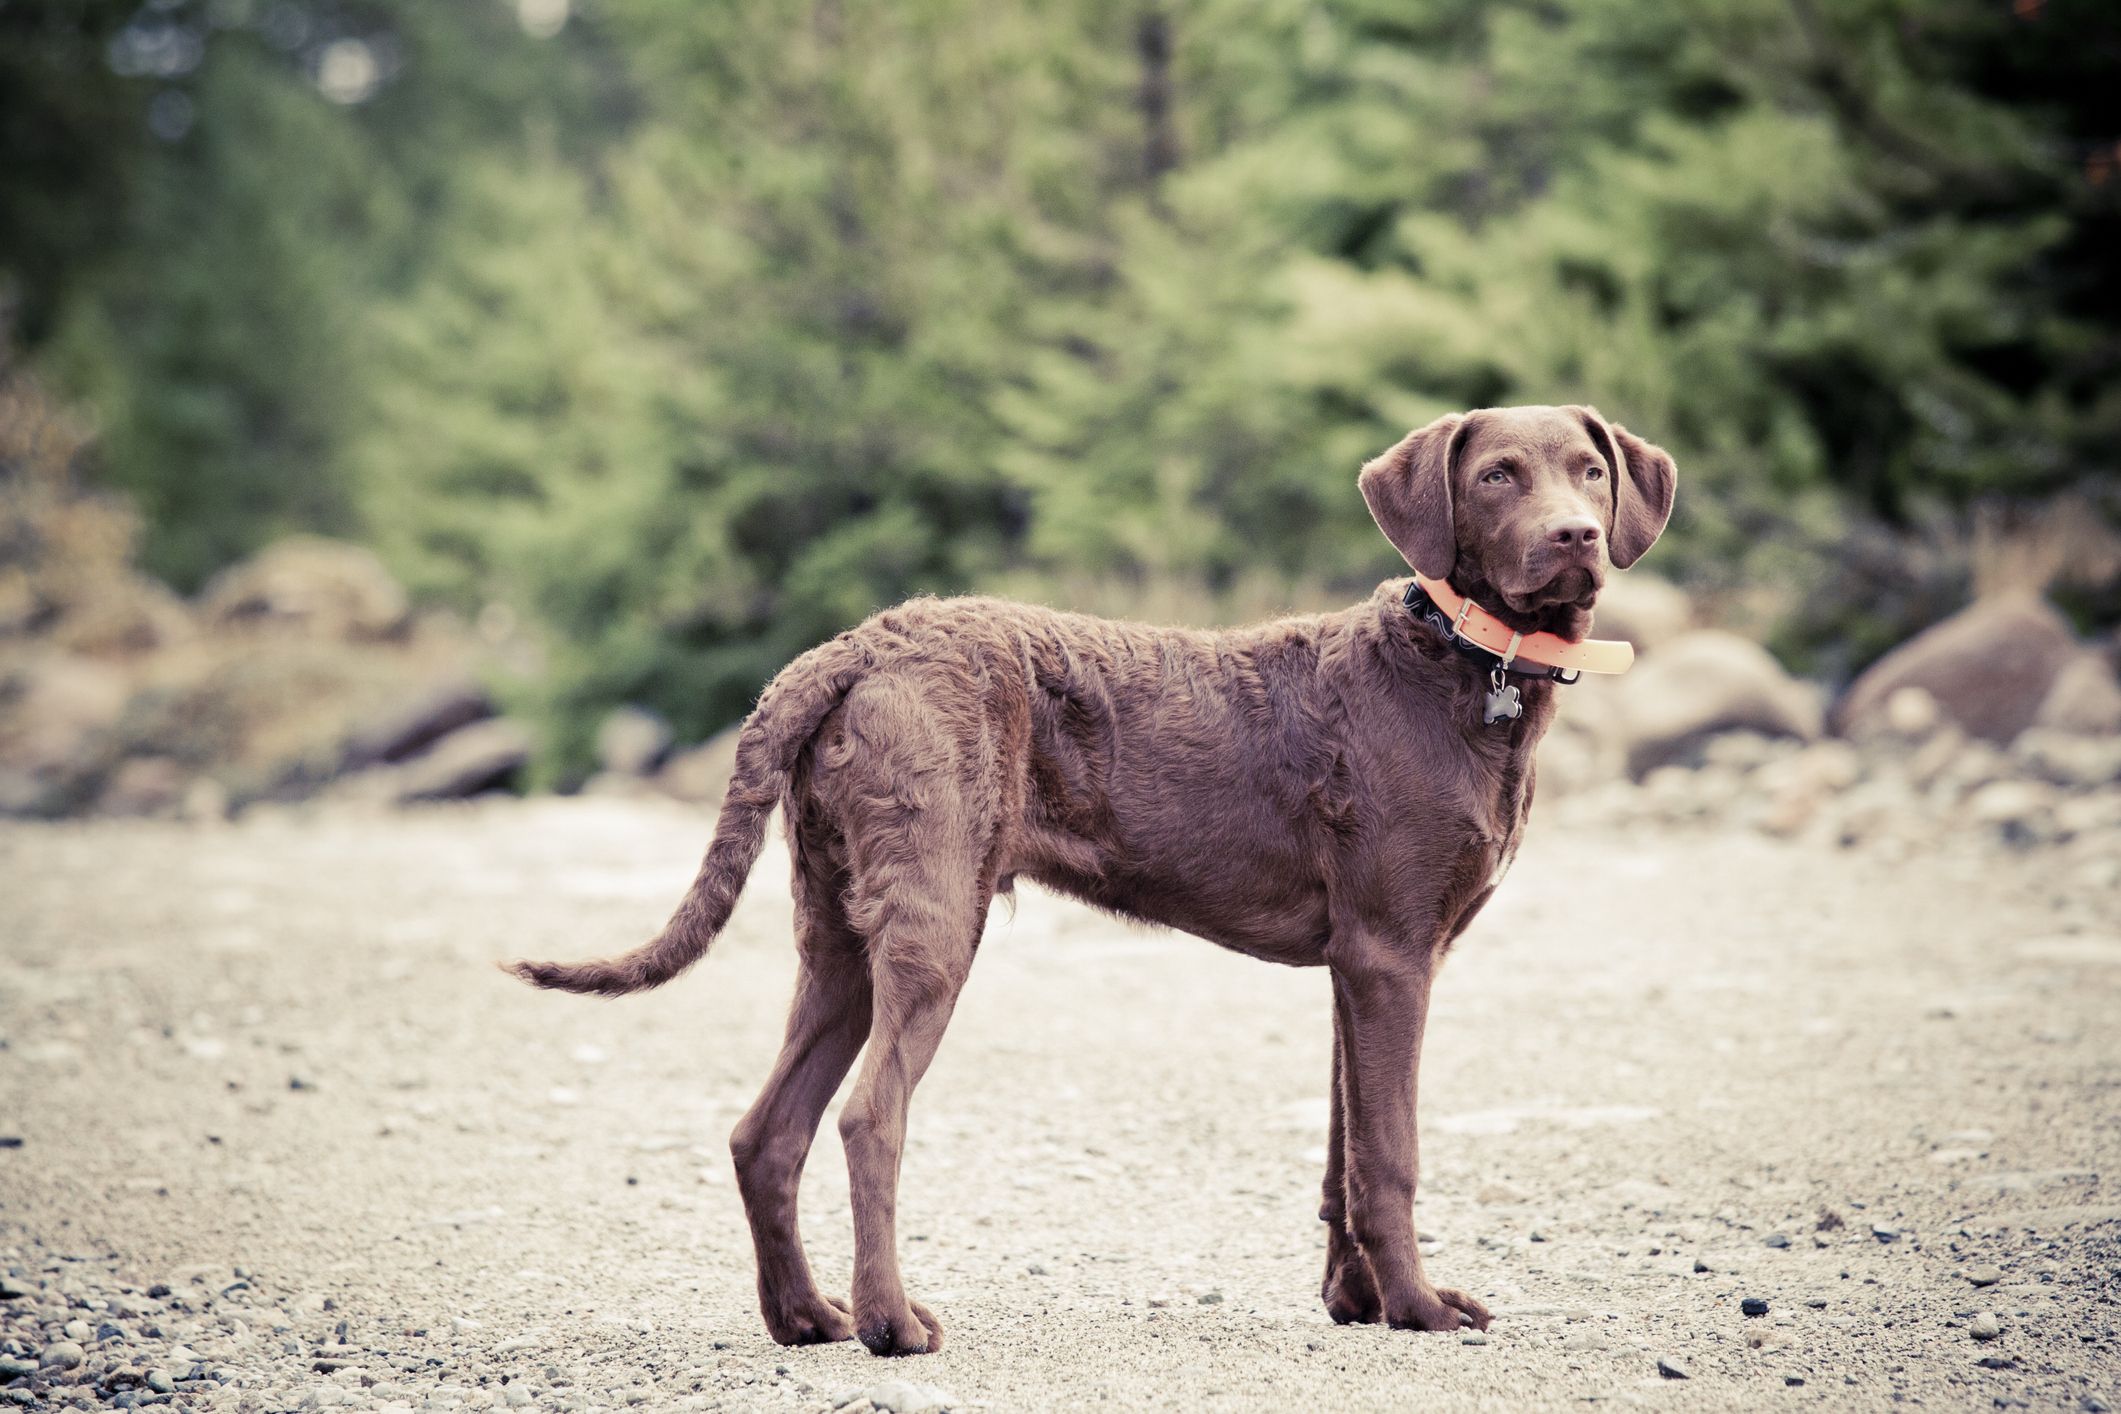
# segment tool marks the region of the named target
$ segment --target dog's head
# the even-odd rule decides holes
[[[1673,504],[1677,471],[1669,454],[1584,407],[1529,406],[1448,415],[1418,430],[1362,468],[1358,485],[1380,529],[1416,571],[1451,584],[1518,626],[1581,636],[1609,565],[1625,570],[1645,553],[1663,531]]]

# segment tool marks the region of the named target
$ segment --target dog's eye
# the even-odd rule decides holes
[[[1594,481],[1602,479],[1605,474],[1604,468],[1597,464],[1591,464],[1585,468],[1584,475],[1587,480]]]
[[[1485,474],[1481,479],[1484,484],[1495,485],[1499,486],[1508,484],[1510,478],[1507,470],[1496,468]]]

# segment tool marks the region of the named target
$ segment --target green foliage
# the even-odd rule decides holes
[[[2121,388],[2121,101],[2098,65],[2121,31],[2099,0],[1691,0],[1097,1],[601,1],[546,39],[528,34],[513,3],[173,1],[132,14],[201,37],[197,67],[152,81],[187,97],[190,128],[168,142],[136,138],[145,89],[52,80],[96,48],[66,27],[0,125],[73,103],[61,133],[134,192],[113,235],[61,259],[84,207],[52,199],[0,248],[0,268],[51,285],[43,359],[102,413],[107,474],[140,500],[153,564],[183,584],[291,527],[364,534],[429,599],[510,606],[535,636],[544,667],[516,690],[549,726],[548,775],[579,772],[597,713],[620,699],[654,704],[693,736],[731,719],[786,657],[903,594],[997,584],[1119,601],[1193,584],[1228,608],[1356,589],[1394,567],[1351,491],[1355,467],[1415,423],[1466,404],[1586,400],[1677,453],[1686,485],[1661,567],[1780,628],[1789,654],[1831,671],[1912,625],[1857,622],[1820,602],[1934,607],[1850,538],[2112,477]],[[349,37],[389,62],[374,93],[334,104],[318,90],[331,45]],[[11,0],[0,23],[52,22],[61,0]],[[0,173],[0,191],[49,193],[48,166]]]

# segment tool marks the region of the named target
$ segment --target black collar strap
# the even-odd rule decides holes
[[[1454,650],[1490,669],[1502,669],[1512,676],[1551,681],[1565,685],[1575,683],[1581,672],[1518,660],[1505,663],[1498,654],[1461,636],[1450,618],[1430,597],[1418,581],[1410,581],[1403,597],[1403,604],[1416,618],[1437,631]]]

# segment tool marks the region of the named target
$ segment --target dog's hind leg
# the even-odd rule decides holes
[[[756,1251],[761,1309],[771,1337],[785,1346],[850,1339],[854,1330],[847,1304],[819,1293],[803,1248],[798,1228],[798,1196],[801,1174],[822,1114],[854,1061],[871,1027],[871,990],[860,942],[846,923],[836,892],[839,880],[805,880],[799,872],[797,936],[802,962],[783,1048],[767,1085],[731,1135],[731,1148]]]
[[[887,921],[869,937],[875,1021],[859,1078],[839,1120],[848,1164],[855,1231],[855,1268],[851,1295],[856,1336],[878,1355],[931,1353],[942,1348],[941,1322],[905,1293],[896,1248],[896,1202],[910,1096],[934,1057],[973,959],[988,893],[978,879],[979,859],[973,852],[937,849],[894,878]]]

